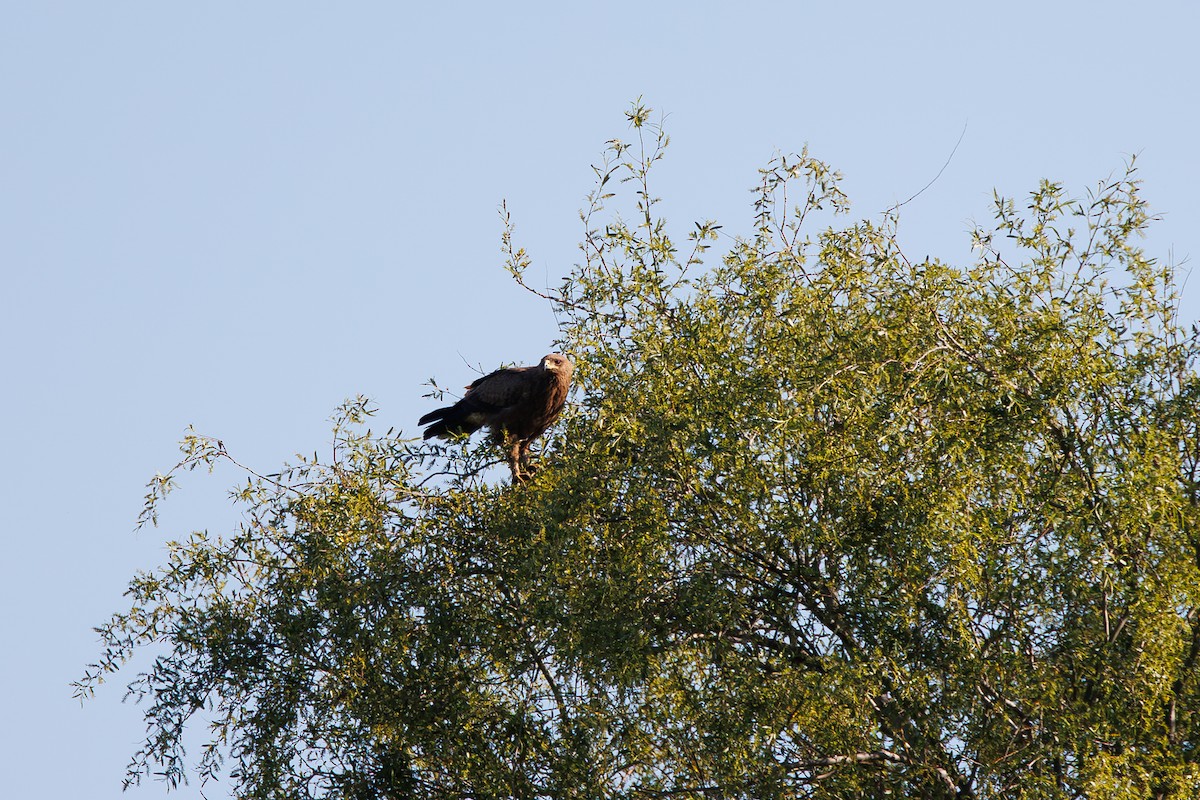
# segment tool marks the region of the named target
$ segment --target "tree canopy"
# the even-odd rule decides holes
[[[143,705],[149,732],[128,777],[223,777],[241,798],[859,798],[1192,798],[1200,787],[1200,450],[1196,334],[1178,319],[1175,269],[1146,256],[1137,242],[1151,221],[1133,166],[1078,197],[1045,181],[1024,201],[996,197],[994,222],[976,231],[971,263],[908,259],[897,244],[898,212],[853,222],[836,172],[806,152],[774,158],[761,172],[750,226],[740,235],[707,221],[679,237],[660,215],[650,178],[668,140],[645,106],[633,107],[631,142],[610,140],[585,210],[581,260],[546,298],[560,319],[559,349],[576,360],[576,394],[526,483],[510,484],[489,442],[436,444],[369,429],[374,406],[357,397],[336,414],[332,453],[265,474],[249,471],[236,493],[245,522],[220,537],[199,531],[170,544],[166,564],[130,582],[130,607],[99,628],[105,649],[76,688],[85,696],[147,646],[155,658],[126,682]],[[152,521],[180,471],[233,459],[220,441],[189,432],[178,467],[152,481],[142,521]],[[505,227],[506,264],[520,286],[529,259]],[[199,754],[183,752],[189,722],[211,727]]]

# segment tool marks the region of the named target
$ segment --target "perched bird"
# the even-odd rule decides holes
[[[543,357],[538,365],[499,369],[474,381],[457,403],[428,413],[419,420],[419,425],[428,425],[423,434],[424,439],[436,437],[445,439],[458,435],[469,435],[483,427],[488,427],[494,441],[504,449],[514,480],[521,481],[529,474],[528,454],[531,443],[556,421],[564,406],[573,371],[573,363],[562,354],[550,354]]]

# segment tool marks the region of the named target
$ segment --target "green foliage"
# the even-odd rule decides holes
[[[185,777],[181,732],[197,714],[212,722],[211,742],[195,766],[202,777],[226,770],[243,797],[388,797],[1106,798],[1193,797],[1200,789],[1200,521],[1198,340],[1179,325],[1173,270],[1148,258],[1136,243],[1150,221],[1132,168],[1078,200],[1044,182],[1024,206],[997,196],[995,226],[975,232],[976,261],[962,266],[907,259],[896,244],[896,217],[835,225],[849,207],[835,172],[806,153],[776,159],[762,171],[750,236],[729,239],[715,222],[697,223],[681,249],[658,214],[649,178],[668,141],[640,104],[629,113],[635,141],[611,140],[586,211],[582,261],[547,298],[561,318],[561,348],[577,359],[577,401],[547,443],[536,476],[520,486],[496,481],[490,444],[427,445],[362,429],[373,410],[360,397],[337,415],[333,458],[255,476],[236,492],[247,522],[229,536],[172,543],[167,565],[130,583],[131,608],[99,629],[107,650],[78,686],[84,695],[148,644],[162,652],[129,686],[146,707],[149,736],[131,766],[131,781],[160,770],[172,784]],[[180,469],[231,459],[221,443],[190,435]],[[517,283],[529,259],[507,229],[503,242]],[[172,485],[171,474],[152,482],[145,521]],[[728,244],[716,264],[703,261],[714,244]]]

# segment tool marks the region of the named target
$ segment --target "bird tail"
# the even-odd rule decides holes
[[[464,419],[462,414],[455,414],[456,408],[452,406],[437,409],[421,417],[417,425],[430,425],[423,433],[423,439],[438,438],[448,439],[460,435],[468,435],[479,429],[480,425],[474,424],[468,419]]]
[[[447,407],[438,409],[426,414],[419,419],[418,426],[424,426],[435,422],[423,432],[423,439],[429,439],[435,437],[445,437],[447,433],[447,426],[444,418],[451,409],[450,407]]]
[[[419,426],[423,426],[435,421],[442,419],[450,409],[448,406],[444,408],[437,409],[424,415],[419,419],[418,424]]]

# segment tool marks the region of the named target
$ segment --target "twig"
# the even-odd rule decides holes
[[[969,120],[964,125],[959,137],[951,152],[942,166],[932,180],[931,180],[917,192],[905,200],[889,208],[884,214],[893,212],[910,202],[930,188],[940,177],[948,166],[953,158],[966,133]]]

